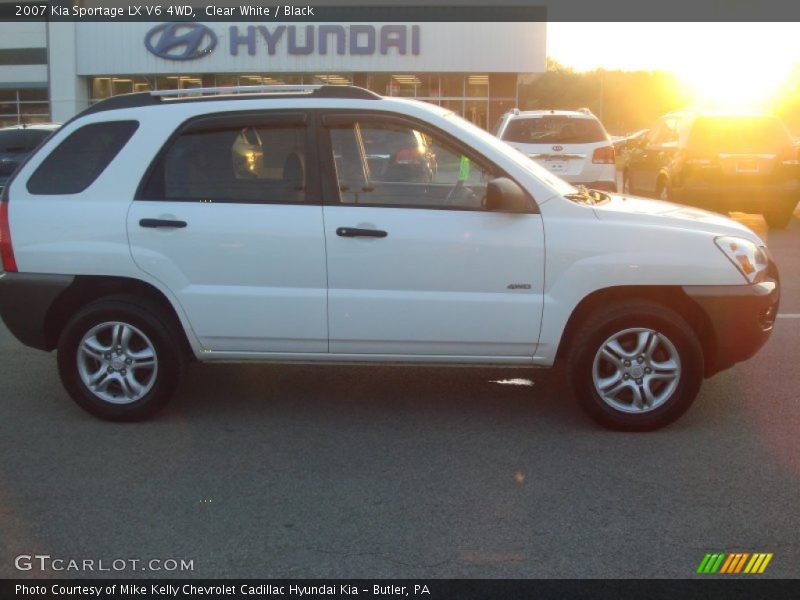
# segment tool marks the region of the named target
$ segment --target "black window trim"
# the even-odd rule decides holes
[[[320,171],[322,178],[322,198],[325,206],[332,206],[370,208],[392,208],[508,214],[540,214],[540,210],[535,200],[528,190],[502,168],[487,157],[480,154],[453,135],[425,121],[409,115],[381,110],[343,109],[318,110],[319,127],[317,127]],[[531,209],[525,212],[515,211],[491,211],[484,208],[475,208],[456,206],[440,206],[434,205],[347,203],[341,201],[330,136],[328,132],[330,128],[340,127],[362,121],[374,121],[410,127],[444,141],[453,148],[484,169],[494,172],[496,177],[505,177],[510,179],[522,188],[530,203]]]
[[[183,121],[167,139],[151,161],[140,181],[134,196],[134,201],[153,202],[175,202],[215,204],[310,206],[321,206],[320,180],[318,170],[315,165],[319,164],[318,150],[314,142],[317,138],[315,123],[311,109],[251,109],[240,111],[230,111],[198,115]],[[279,200],[245,201],[238,199],[167,198],[161,197],[152,197],[148,193],[151,179],[174,143],[182,134],[261,125],[286,125],[302,127],[305,131],[305,147],[306,181],[305,198],[302,202]]]

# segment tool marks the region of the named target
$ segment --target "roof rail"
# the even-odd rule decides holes
[[[239,99],[243,96],[254,99],[297,97],[330,98],[376,100],[381,99],[381,96],[369,90],[357,86],[321,84],[322,85],[271,85],[191,88],[175,90],[163,90],[126,94],[110,97],[92,105],[79,114],[84,115],[110,110],[158,105],[165,101],[170,102],[189,102]]]
[[[270,93],[275,94],[302,93],[312,93],[320,89],[323,85],[285,85],[274,84],[270,85],[240,86],[214,87],[205,87],[154,91],[148,92],[153,96],[162,97],[162,98],[174,96],[208,95]]]

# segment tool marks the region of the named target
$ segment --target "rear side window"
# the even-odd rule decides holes
[[[242,203],[302,203],[306,201],[307,174],[306,167],[306,126],[295,117],[271,119],[267,122],[244,122],[240,118],[228,123],[212,121],[209,125],[188,128],[177,137],[158,160],[141,195],[140,199]]]
[[[129,140],[138,127],[138,121],[111,121],[86,125],[69,134],[45,159],[36,170],[27,183],[28,191],[33,194],[55,195],[80,193],[89,187],[105,169]]]
[[[776,153],[793,144],[792,140],[787,130],[779,120],[773,117],[761,116],[721,117],[702,117],[697,119],[689,136],[688,145],[691,149],[703,152],[736,154],[745,153]]]
[[[508,123],[504,133],[502,139],[509,142],[533,144],[544,143],[591,143],[604,141],[608,138],[606,132],[598,120],[590,118],[580,118],[556,115],[542,117],[513,119]]]

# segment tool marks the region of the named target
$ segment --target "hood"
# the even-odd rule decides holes
[[[611,220],[640,221],[643,225],[647,225],[697,231],[703,231],[713,235],[732,235],[748,239],[759,245],[765,245],[758,235],[746,226],[720,214],[689,206],[676,204],[669,202],[638,197],[609,194],[610,201],[592,207],[600,220]]]

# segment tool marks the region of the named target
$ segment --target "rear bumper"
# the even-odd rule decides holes
[[[684,286],[684,291],[705,313],[711,325],[712,346],[713,352],[706,358],[705,373],[707,377],[752,357],[766,342],[772,333],[779,306],[780,288],[777,272],[773,266],[775,277],[763,282],[751,285],[715,286]]]
[[[0,273],[0,316],[13,335],[22,343],[31,347],[43,350],[50,350],[46,334],[46,319],[52,305],[59,294],[72,284],[74,277],[67,275],[16,273]]]
[[[706,208],[715,208],[721,210],[740,210],[758,212],[782,203],[790,204],[800,202],[800,182],[792,181],[784,183],[747,185],[704,185],[700,183],[686,183],[680,187],[675,187],[670,190],[674,201]]]

